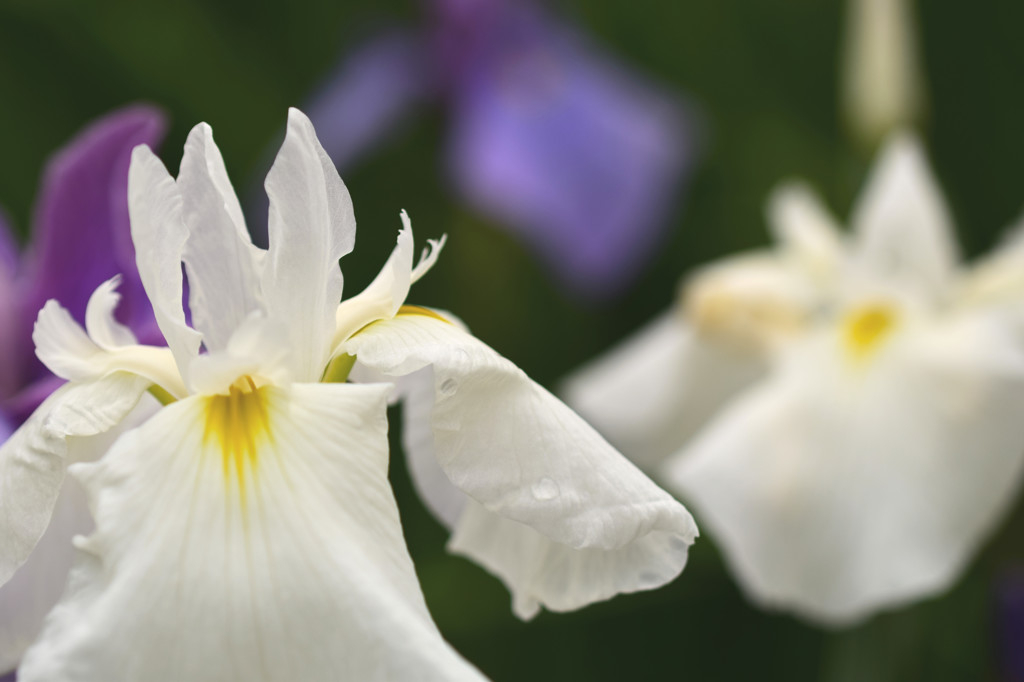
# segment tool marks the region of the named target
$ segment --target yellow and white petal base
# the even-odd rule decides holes
[[[387,475],[386,385],[295,385],[290,387],[234,388],[227,395],[190,397],[167,406],[145,424],[121,437],[101,461],[74,469],[88,490],[97,531],[79,544],[81,552],[66,595],[50,615],[41,637],[26,656],[18,677],[24,681],[65,679],[210,680],[479,680],[484,678],[442,640],[427,612],[404,542]]]
[[[666,466],[666,480],[694,506],[750,598],[766,606],[787,609],[828,625],[847,625],[878,611],[937,593],[951,585],[1012,500],[1024,465],[1024,434],[1019,427],[1019,407],[1024,399],[1024,360],[1000,327],[984,316],[961,316],[936,327],[919,326],[867,309],[851,316],[840,330],[820,335],[794,348],[791,356],[769,379],[727,407],[691,446]]]

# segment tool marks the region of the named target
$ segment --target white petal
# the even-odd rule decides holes
[[[18,567],[24,563],[47,527],[64,478],[69,436],[85,437],[103,433],[123,419],[137,403],[150,382],[127,374],[117,373],[90,383],[65,385],[52,394],[14,434],[0,448],[0,585],[6,583]]]
[[[1024,434],[1019,427],[1019,407],[1024,399],[1024,362],[999,329],[980,316],[903,334],[867,366],[853,367],[837,358],[834,340],[823,337],[794,350],[794,357],[771,379],[733,404],[667,470],[668,477],[697,509],[749,596],[764,605],[787,608],[827,624],[847,624],[877,611],[940,592],[952,584],[1013,499],[1024,464]]]
[[[183,255],[189,278],[189,301],[193,325],[203,334],[203,342],[208,351],[225,348],[231,335],[250,313],[262,308],[259,276],[264,252],[253,245],[247,231],[241,209],[225,169],[224,163],[208,125],[202,122],[193,128],[187,140],[177,184],[182,196],[183,218],[189,232]]]
[[[89,382],[119,371],[132,373],[160,386],[176,397],[182,397],[187,393],[172,352],[165,348],[138,345],[102,347],[93,341],[63,307],[51,299],[44,305],[35,324],[32,337],[38,358],[57,376],[75,382]],[[111,330],[103,330],[108,337]]]
[[[403,399],[402,418],[403,422],[402,440],[411,479],[417,492],[430,511],[450,530],[454,529],[466,504],[466,495],[451,482],[438,463],[435,452],[432,419],[435,387],[433,367],[427,366],[411,374],[397,379],[398,393]],[[357,373],[353,372],[353,378],[358,377]]]
[[[0,589],[0,674],[17,666],[24,653],[41,632],[44,619],[63,593],[76,551],[72,541],[75,535],[90,533],[94,527],[83,490],[76,479],[65,477],[49,525],[28,559]],[[153,414],[159,406],[155,399],[144,397],[131,413],[107,431],[95,436],[69,438],[66,458],[67,462],[92,461],[105,453],[118,435],[128,428],[133,428]]]
[[[90,532],[92,528],[92,521],[81,486],[75,480],[67,479],[63,484],[48,527],[29,558],[5,585],[0,588],[0,674],[15,669],[27,649],[39,635],[45,617],[58,601],[64,589],[75,552],[72,540],[74,536]]]
[[[358,294],[342,302],[335,310],[335,328],[332,344],[332,354],[336,353],[338,348],[350,335],[371,322],[392,317],[397,313],[407,297],[412,281],[414,249],[411,225],[407,214],[403,211],[401,215],[404,227],[399,233],[396,245],[382,269],[370,284]]]
[[[327,361],[335,325],[335,312],[342,295],[342,277],[338,261],[353,249],[355,234],[355,219],[349,193],[330,160],[320,145],[308,119],[296,109],[290,109],[286,137],[265,183],[270,202],[269,227],[269,260],[263,274],[263,287],[269,318],[287,325],[291,332],[295,376],[300,380],[317,381]]]
[[[656,573],[663,584],[682,569],[686,545],[692,543],[697,530],[685,509],[643,475],[566,406],[528,378],[520,369],[456,326],[431,315],[410,314],[374,323],[352,337],[343,348],[361,363],[389,375],[405,375],[432,364],[434,373],[433,446],[438,462],[452,483],[491,513],[533,528],[585,567],[573,573],[587,584],[574,586],[573,595],[593,599],[607,598],[607,585],[630,585],[632,590],[656,586],[646,579],[656,567],[642,561],[648,555],[630,548],[645,546],[663,534],[674,536],[673,571],[665,571],[659,562]],[[535,599],[553,608],[575,608],[558,601],[554,594],[536,588],[550,577],[546,551],[517,558],[530,564],[529,568],[503,565],[514,556],[490,552],[494,539],[482,546],[475,530],[460,531],[462,523],[478,524],[464,513],[454,536],[463,538],[457,549],[476,558],[508,581],[517,601]],[[641,561],[590,561],[592,555],[624,554]]]
[[[781,256],[803,270],[815,280],[824,285],[837,276],[843,263],[844,249],[842,235],[837,222],[815,194],[803,183],[789,183],[774,189],[768,203],[768,221],[779,247]]]
[[[665,515],[634,541],[613,549],[594,547],[574,548],[553,541],[533,528],[488,511],[476,501],[469,500],[448,545],[450,551],[475,560],[499,577],[513,594],[513,612],[524,621],[534,617],[542,606],[557,612],[571,611],[619,594],[658,588],[676,578],[684,568],[695,531],[688,536],[680,535],[678,526]],[[621,514],[639,516],[637,508],[629,512],[618,510]]]
[[[894,136],[887,144],[876,162],[868,181],[855,206],[851,221],[856,242],[856,258],[867,279],[882,279],[907,286],[932,299],[940,298],[948,293],[958,258],[950,214],[919,142],[911,135]]]
[[[87,305],[85,321],[89,336],[96,344],[105,349],[110,349],[120,346],[133,345],[137,344],[136,338],[130,329],[116,320],[113,314],[121,298],[117,291],[122,276],[118,275],[99,285],[91,296]]]
[[[914,124],[920,116],[923,108],[924,88],[918,61],[916,34],[912,3],[907,0],[851,0],[847,5],[843,68],[843,98],[844,112],[853,131],[864,145],[873,146],[894,129]]]
[[[168,406],[141,427],[124,435],[100,462],[77,470],[89,493],[98,531],[85,541],[67,593],[48,619],[43,635],[27,655],[19,672],[21,681],[66,679],[199,680],[481,680],[481,676],[444,642],[429,618],[404,544],[397,511],[387,479],[386,387],[335,384],[261,388],[260,409],[223,431],[242,440],[206,437],[211,397],[191,397]]]
[[[766,365],[759,355],[734,350],[726,344],[707,343],[687,325],[677,311],[661,315],[615,349],[570,376],[563,389],[566,402],[633,461],[646,470],[653,470],[668,456],[678,451],[717,411],[725,402],[762,376]]]
[[[182,200],[174,181],[161,162],[146,145],[140,145],[133,150],[129,173],[128,194],[132,236],[140,277],[153,309],[157,323],[182,372],[186,370],[188,363],[198,352],[201,341],[200,334],[187,326],[182,305],[183,285],[181,266],[182,255],[187,235],[187,229],[182,219]]]

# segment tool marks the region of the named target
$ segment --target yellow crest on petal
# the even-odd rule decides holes
[[[862,360],[877,350],[894,329],[898,321],[898,315],[894,307],[888,304],[875,302],[861,305],[848,312],[844,318],[842,335],[844,347],[849,355],[856,360]]]
[[[269,416],[269,396],[267,387],[257,388],[251,377],[244,377],[230,387],[228,394],[219,394],[207,398],[206,417],[203,439],[204,446],[218,446],[222,456],[225,485],[229,484],[233,476],[237,478],[241,501],[245,504],[246,494],[246,474],[255,475],[258,464],[260,450],[272,440]]]

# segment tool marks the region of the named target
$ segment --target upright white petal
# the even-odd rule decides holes
[[[913,136],[902,135],[892,137],[876,162],[865,188],[858,199],[851,218],[853,231],[856,262],[863,270],[865,281],[886,280],[911,289],[933,301],[940,300],[949,294],[958,257],[950,214],[919,142]]]
[[[839,275],[845,259],[843,237],[837,222],[813,191],[803,183],[791,182],[776,188],[769,197],[767,213],[768,222],[777,243],[779,256],[823,286],[833,285]]]
[[[183,255],[189,278],[189,301],[193,326],[203,334],[203,342],[208,351],[225,348],[232,333],[251,312],[261,309],[260,272],[264,252],[253,245],[247,231],[241,209],[209,126],[203,122],[193,128],[186,143],[177,184],[182,197],[183,218],[189,232]]]
[[[679,450],[725,402],[763,376],[765,362],[761,356],[724,344],[707,343],[687,324],[678,310],[661,315],[613,350],[575,373],[567,380],[564,390],[565,401],[633,461],[646,470],[655,470],[665,458]]]
[[[341,297],[343,282],[338,260],[353,249],[355,234],[355,220],[350,196],[331,161],[322,148],[308,119],[296,109],[290,109],[286,137],[264,184],[270,200],[269,227],[269,261],[264,269],[262,288],[270,318],[288,325],[292,335],[294,372],[299,380],[318,380],[327,360],[335,325],[335,312]]]
[[[860,142],[867,146],[874,146],[893,130],[918,123],[924,107],[924,86],[919,64],[917,38],[911,0],[847,0],[843,73],[843,103],[848,124]]]
[[[421,255],[420,261],[413,268],[414,244],[411,222],[407,213],[402,210],[401,215],[403,227],[398,236],[396,245],[384,266],[372,282],[359,294],[342,302],[336,310],[335,329],[332,345],[332,354],[336,353],[341,344],[352,334],[371,322],[392,317],[396,314],[407,298],[411,286],[434,266],[447,237],[436,240],[429,240]]]
[[[433,366],[434,404],[431,414],[434,453],[441,468],[454,485],[480,505],[478,511],[461,514],[453,538],[453,548],[476,559],[503,578],[512,590],[517,604],[541,603],[554,609],[575,608],[621,591],[651,588],[673,579],[684,566],[687,548],[696,535],[696,528],[686,510],[640,472],[567,407],[529,379],[522,371],[456,326],[432,315],[412,314],[373,323],[352,337],[342,348],[361,363],[387,375],[400,376]],[[508,537],[509,543],[532,548],[526,553],[494,551],[507,529],[529,527],[530,533]],[[551,588],[556,564],[579,582],[561,596]],[[522,607],[518,613],[528,618],[536,609]],[[654,547],[668,553],[654,561]]]
[[[154,312],[157,323],[182,372],[187,368],[188,363],[198,352],[201,341],[200,334],[187,326],[182,304],[183,284],[181,264],[188,231],[182,219],[182,200],[174,181],[162,163],[146,145],[140,145],[133,150],[129,172],[128,189],[129,211],[132,235],[140,277]]]
[[[836,342],[826,334],[794,349],[792,359],[770,379],[727,408],[667,470],[668,480],[694,505],[751,599],[768,606],[784,607],[829,624],[849,624],[878,610],[937,593],[951,585],[1014,497],[1024,465],[1024,432],[1020,427],[1020,406],[1024,400],[1024,360],[1002,331],[982,315],[896,334],[863,365],[837,356]]]
[[[335,384],[264,388],[248,396],[262,408],[241,410],[247,423],[211,425],[211,397],[191,397],[168,406],[141,427],[123,436],[100,462],[77,470],[89,492],[98,530],[85,541],[67,594],[49,618],[42,637],[27,654],[19,675],[22,680],[88,679],[177,680],[479,680],[483,678],[445,643],[429,619],[402,536],[398,514],[387,479],[386,385],[359,386]],[[234,426],[248,427],[246,438],[232,443]]]
[[[0,586],[8,581],[21,564],[25,562],[47,527],[63,481],[67,458],[69,436],[90,437],[105,432],[122,420],[136,404],[150,382],[128,374],[116,373],[92,382],[66,385],[54,392],[0,448]]]

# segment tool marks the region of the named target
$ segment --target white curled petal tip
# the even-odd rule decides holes
[[[108,350],[121,346],[136,345],[137,339],[129,328],[116,320],[114,313],[120,301],[121,297],[117,290],[123,277],[119,274],[99,285],[90,298],[87,306],[85,318],[86,329],[90,338],[100,347]]]
[[[33,329],[32,339],[35,346],[37,357],[57,376],[70,381],[84,381],[96,378],[105,372],[104,349],[97,345],[73,318],[68,311],[55,300],[51,299],[41,309]]]

